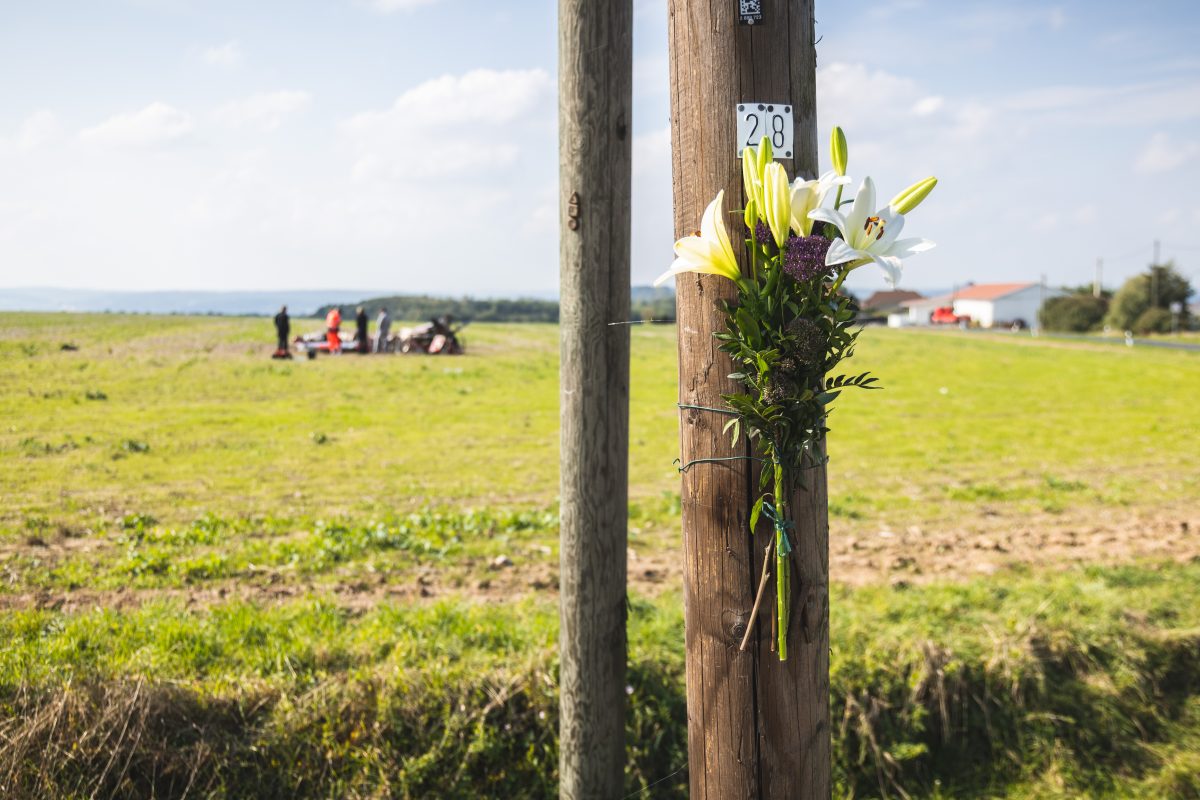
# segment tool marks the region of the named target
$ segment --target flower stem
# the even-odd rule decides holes
[[[852,269],[849,266],[839,272],[839,275],[835,282],[832,286],[830,292],[831,296],[837,293],[846,278]]]
[[[791,567],[790,560],[786,554],[790,548],[785,547],[782,538],[787,535],[784,524],[786,518],[785,509],[783,471],[783,465],[776,459],[774,463],[774,494],[776,519],[775,530],[776,590],[777,606],[776,610],[778,639],[777,646],[779,660],[784,661],[787,657],[787,635],[790,607],[790,577]]]

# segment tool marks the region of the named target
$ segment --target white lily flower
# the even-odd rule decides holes
[[[739,280],[741,275],[726,227],[723,221],[723,189],[704,211],[701,222],[701,230],[698,234],[682,238],[675,243],[675,252],[677,257],[669,269],[654,282],[654,286],[658,286],[680,273],[689,272],[721,275],[735,281]]]
[[[850,183],[850,178],[831,170],[822,175],[818,179],[806,181],[799,177],[792,183],[791,204],[791,226],[798,236],[811,236],[812,222],[808,213],[822,205],[826,196],[834,187]]]
[[[897,239],[904,225],[904,216],[888,206],[875,211],[875,188],[871,177],[866,177],[860,187],[849,213],[845,215],[833,209],[817,208],[809,213],[809,219],[834,224],[843,237],[832,242],[825,259],[826,266],[849,264],[851,270],[873,261],[881,268],[889,284],[894,288],[902,272],[903,260],[919,252],[927,251],[935,246],[933,242],[920,238]]]

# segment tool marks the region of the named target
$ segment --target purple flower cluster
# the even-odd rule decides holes
[[[803,237],[790,236],[785,244],[783,270],[798,282],[803,282],[828,274],[829,269],[825,264],[825,258],[831,242],[823,236],[810,235]]]
[[[754,232],[756,242],[760,245],[766,245],[774,241],[773,235],[768,225],[760,220],[756,222]]]
[[[829,344],[828,337],[817,323],[809,319],[801,317],[793,320],[787,328],[794,338],[794,344],[787,356],[780,361],[780,366],[790,372],[796,373],[821,365],[826,356]]]

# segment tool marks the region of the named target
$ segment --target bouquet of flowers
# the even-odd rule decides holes
[[[832,169],[815,180],[789,179],[783,166],[774,161],[770,139],[742,151],[746,206],[740,213],[749,274],[741,270],[725,222],[723,191],[705,208],[700,231],[675,243],[676,260],[656,285],[684,272],[722,275],[737,284],[738,300],[724,305],[725,330],[714,334],[738,368],[730,377],[743,385],[744,391],[723,396],[732,417],[726,428],[735,443],[743,433],[752,441],[765,466],[761,471],[759,494],[749,517],[751,534],[764,514],[774,525],[774,535],[767,548],[762,579],[742,646],[746,648],[767,582],[769,564],[774,563],[776,582],[776,649],[780,660],[786,659],[790,606],[792,531],[785,504],[790,490],[803,485],[804,470],[823,463],[823,441],[831,403],[846,388],[878,389],[869,373],[833,375],[840,362],[852,355],[858,334],[850,298],[839,291],[849,273],[874,262],[893,288],[901,275],[904,259],[935,246],[923,238],[899,238],[907,216],[938,183],[933,177],[915,183],[878,208],[873,180],[864,177],[853,200],[842,201],[848,155],[846,140],[841,128],[834,128],[831,139]],[[824,203],[831,194],[835,196],[829,208]]]

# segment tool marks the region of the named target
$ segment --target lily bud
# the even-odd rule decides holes
[[[763,181],[764,193],[764,216],[778,248],[782,248],[790,232],[791,212],[791,189],[784,166],[772,160],[765,168]]]
[[[912,185],[899,193],[892,199],[889,205],[896,213],[906,214],[919,205],[937,184],[938,180],[934,177],[929,177]]]
[[[742,158],[742,170],[744,190],[747,200],[756,199],[761,192],[761,171],[758,165],[758,153],[757,148],[748,146],[743,149]]]
[[[835,172],[840,176],[845,176],[848,162],[848,147],[846,137],[840,126],[836,126],[832,129],[830,147],[831,159]]]
[[[758,171],[760,177],[765,172],[766,166],[774,161],[773,150],[770,137],[765,136],[761,139],[758,151],[757,163]]]

